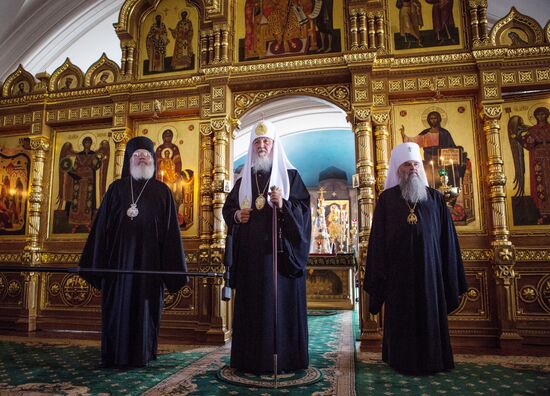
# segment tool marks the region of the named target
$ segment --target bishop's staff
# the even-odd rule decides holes
[[[278,388],[278,383],[277,362],[278,358],[277,351],[277,340],[278,306],[277,286],[278,264],[277,258],[278,254],[278,239],[281,237],[278,225],[278,206],[273,203],[272,208],[273,209],[272,216],[272,247],[273,255],[272,253],[273,261],[273,303],[274,309],[273,342],[273,368],[274,372],[275,388]],[[270,187],[271,192],[280,191],[278,187],[274,186]]]

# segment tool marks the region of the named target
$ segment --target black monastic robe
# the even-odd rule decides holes
[[[418,224],[408,224],[409,207],[401,195],[400,186],[383,191],[375,208],[367,254],[365,279],[363,287],[369,295],[369,311],[373,314],[379,313],[384,303],[383,360],[396,370],[411,373],[435,372],[452,369],[454,365],[449,333],[447,315],[456,309],[461,301],[459,296],[467,290],[464,269],[455,228],[442,195],[436,190],[428,188],[428,200],[416,204],[415,213],[418,218]]]
[[[139,215],[132,219],[126,214],[131,202],[130,175],[113,182],[106,193],[96,216],[80,261],[80,268],[167,271],[187,271],[174,200],[171,191],[165,184],[153,178],[146,185],[137,204]],[[158,333],[163,305],[163,293],[164,285],[173,294],[188,282],[186,275],[147,275],[92,273],[84,272],[80,275],[102,293],[102,321],[101,356],[103,367],[139,367],[156,358]],[[134,199],[139,195],[145,182],[133,180]]]
[[[233,331],[231,353],[231,367],[244,372],[261,373],[273,373],[274,333],[274,322],[272,224],[273,208],[267,204],[260,210],[253,208],[249,222],[244,224],[235,224],[234,215],[239,208],[239,187],[242,180],[238,179],[223,208],[223,216],[231,231],[233,248],[230,261],[230,285],[235,291]],[[306,294],[306,268],[311,232],[310,201],[309,194],[301,178],[296,170],[288,170],[290,186],[290,198],[284,201],[282,210],[278,211],[278,221],[281,231],[282,253],[278,253],[277,298],[277,341],[278,371],[290,371],[308,368],[309,363]],[[263,187],[269,182],[270,174],[258,172],[258,184]],[[258,195],[257,187],[252,183],[252,206]]]

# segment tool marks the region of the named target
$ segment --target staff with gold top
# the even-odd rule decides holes
[[[230,365],[236,371],[259,374],[272,374],[306,369],[309,363],[305,273],[311,233],[310,196],[298,172],[287,158],[274,125],[270,122],[262,120],[252,130],[247,160],[241,173],[242,177],[237,180],[224,205],[223,216],[232,233],[232,248],[225,252],[231,256],[229,272],[229,284],[235,291],[233,334]],[[278,363],[274,364],[274,354]]]

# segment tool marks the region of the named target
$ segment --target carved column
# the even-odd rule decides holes
[[[499,338],[501,350],[511,350],[520,345],[522,338],[517,332],[515,316],[516,306],[515,301],[516,277],[514,269],[515,259],[515,249],[509,239],[509,233],[506,218],[506,195],[505,188],[506,178],[504,174],[501,149],[499,120],[502,114],[502,108],[500,104],[491,104],[482,106],[481,114],[486,141],[488,161],[488,170],[487,181],[489,189],[491,207],[492,227],[491,233],[493,237],[491,244],[494,252],[493,265],[496,286],[498,319],[500,331]]]
[[[214,159],[213,170],[213,210],[214,214],[213,233],[212,237],[213,241],[212,248],[224,247],[225,229],[225,225],[222,214],[222,208],[225,202],[225,193],[223,187],[224,181],[228,179],[228,170],[226,164],[227,160],[226,155],[229,140],[227,131],[225,118],[216,118],[211,120],[211,126],[213,133]]]
[[[357,171],[359,175],[358,207],[359,221],[359,258],[358,256],[360,287],[362,287],[364,276],[364,265],[369,234],[371,226],[375,198],[374,189],[375,182],[374,173],[373,158],[371,112],[369,107],[363,106],[355,106],[353,112],[353,125],[355,134]],[[373,317],[368,311],[368,299],[366,293],[360,290],[360,317],[362,333],[361,336],[361,348],[364,349],[375,346],[378,346],[381,339],[381,334],[378,315]]]
[[[203,67],[207,65],[208,63],[208,33],[205,31],[201,31],[200,44],[200,66]]]
[[[356,50],[358,47],[358,35],[357,14],[357,10],[352,10],[350,14],[350,34],[351,50]]]
[[[388,152],[389,142],[389,135],[388,126],[390,118],[389,110],[385,111],[378,111],[373,113],[372,117],[375,128],[374,134],[375,138],[376,158],[376,187],[378,192],[383,192],[389,166],[389,156]]]
[[[134,59],[135,54],[136,44],[133,40],[131,43],[130,41],[127,51],[127,56],[126,71],[127,69],[126,75],[130,77],[133,75]]]
[[[385,40],[384,17],[384,13],[381,11],[379,11],[375,13],[376,27],[376,48],[381,49],[386,49]]]
[[[227,63],[229,60],[228,50],[229,46],[229,34],[228,29],[226,25],[223,25],[221,31],[221,57],[220,61],[223,63]]]
[[[130,137],[130,129],[126,127],[120,128],[112,128],[112,138],[115,144],[114,172],[114,180],[121,178],[122,170],[124,159],[124,154],[126,147],[126,145]]]
[[[201,208],[200,235],[200,244],[199,248],[201,251],[210,249],[213,228],[212,193],[212,180],[214,155],[212,137],[212,130],[209,122],[200,123],[201,143],[201,184],[200,193],[201,199],[200,204]]]
[[[359,47],[360,49],[364,49],[368,47],[367,26],[366,12],[364,9],[360,9],[357,11],[358,15],[358,23],[359,43]]]
[[[30,144],[32,152],[32,158],[31,183],[28,202],[29,208],[28,224],[26,236],[26,242],[22,256],[22,263],[26,266],[39,266],[41,262],[41,246],[39,242],[41,231],[41,216],[45,200],[45,196],[43,187],[45,158],[50,146],[49,138],[44,136],[37,136],[35,137],[30,137]],[[38,290],[39,284],[39,273],[25,273],[24,296],[24,308],[21,312],[18,323],[24,325],[27,331],[35,331],[39,296]]]
[[[127,51],[127,47],[125,43],[122,43],[121,48],[122,55],[121,60],[121,74],[124,75],[126,74],[126,65]]]
[[[32,173],[31,186],[29,196],[29,211],[26,244],[24,248],[25,252],[40,252],[39,239],[41,221],[42,205],[45,199],[43,190],[44,167],[46,154],[50,147],[49,137],[41,136],[30,137],[30,143],[32,151]],[[28,261],[32,265],[39,263],[39,261],[35,261],[36,257]]]
[[[212,62],[210,63],[219,63],[221,58],[220,56],[221,50],[221,34],[220,27],[216,27],[214,30],[214,57]]]
[[[375,20],[374,13],[369,13],[368,16],[368,48],[376,48],[376,37],[375,24]]]
[[[470,10],[472,37],[472,41],[474,46],[478,46],[480,37],[479,36],[479,28],[478,13],[477,6],[478,8],[477,1],[475,0],[470,0],[469,5]]]
[[[208,38],[208,54],[207,58],[208,58],[207,64],[211,64],[214,63],[215,59],[216,59],[214,55],[214,44],[213,31],[211,30],[207,32]]]
[[[479,0],[479,15],[480,35],[480,39],[484,42],[487,40],[488,36],[488,30],[487,9],[487,0]]]

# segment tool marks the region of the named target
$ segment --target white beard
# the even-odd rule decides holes
[[[417,174],[413,173],[409,175],[399,175],[399,183],[401,190],[402,197],[406,200],[410,202],[418,202],[423,201],[427,199],[427,189],[425,185],[421,179]]]
[[[260,157],[256,155],[253,162],[253,166],[256,172],[261,171],[265,172],[269,172],[271,170],[272,166],[272,157],[270,156],[264,156]]]
[[[146,165],[148,164],[137,164],[139,165],[130,164],[130,173],[132,177],[136,180],[144,179],[146,180],[152,178],[154,174],[155,169],[154,164]]]

